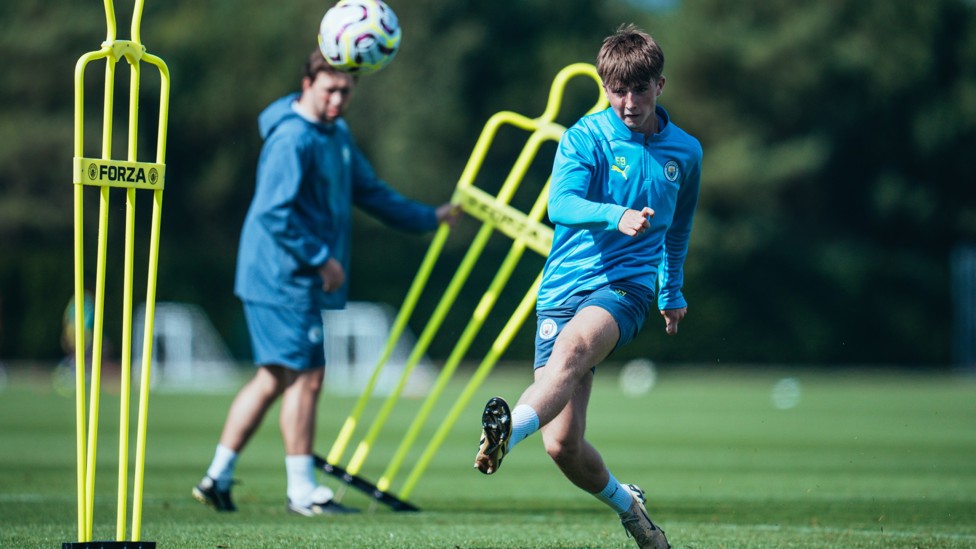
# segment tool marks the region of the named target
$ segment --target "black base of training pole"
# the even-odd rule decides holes
[[[87,542],[62,542],[62,549],[156,549],[156,542],[152,541],[91,541]]]
[[[376,485],[361,477],[349,473],[340,466],[331,464],[317,454],[313,456],[315,466],[331,476],[364,493],[378,502],[388,506],[394,511],[401,512],[418,512],[419,508],[387,492],[380,490]]]

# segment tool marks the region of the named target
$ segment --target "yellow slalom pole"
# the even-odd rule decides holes
[[[90,539],[92,535],[95,479],[96,475],[98,420],[100,408],[101,371],[104,334],[104,319],[105,285],[110,196],[109,187],[100,187],[99,214],[97,242],[95,296],[94,299],[94,319],[92,353],[91,393],[88,414],[89,419],[86,488],[88,522],[86,532],[86,539]],[[112,125],[114,108],[115,58],[106,57],[105,88],[103,110],[102,158],[112,158]]]
[[[94,302],[95,314],[92,342],[91,396],[87,408],[85,402],[87,360],[84,321],[85,304],[83,220],[84,216],[84,195],[82,185],[77,185],[74,190],[75,202],[75,251],[76,393],[76,403],[78,447],[78,541],[90,541],[92,534],[97,442],[97,432],[103,333],[105,268],[109,203],[108,188],[100,189],[100,207],[97,243],[96,274]],[[106,58],[103,125],[102,158],[110,158],[113,100],[111,89],[114,85],[114,64],[109,56],[110,50],[104,46],[98,51],[89,53],[81,57],[76,65],[75,78],[75,156],[84,155],[84,70],[90,61]],[[105,1],[106,43],[114,40],[116,31],[114,12],[110,0]],[[84,424],[86,414],[89,424],[86,435]],[[87,437],[87,451],[83,448]]]
[[[329,463],[336,464],[341,460],[349,441],[354,433],[357,424],[374,390],[381,373],[395,348],[419,299],[450,232],[450,226],[442,224],[436,233],[403,302],[389,334],[386,344],[368,382],[349,416],[344,423],[326,458]]]
[[[75,339],[77,450],[78,517],[79,539],[86,540],[90,538],[92,520],[88,477],[94,474],[93,449],[86,452],[86,440],[91,433],[85,429],[85,421],[90,412],[85,399],[87,372],[86,337],[84,320],[86,295],[84,268],[84,189],[80,184],[74,187],[75,263],[74,297],[75,309]],[[75,96],[74,117],[75,121],[74,150],[77,157],[83,156],[84,119],[83,115],[85,71],[89,63],[106,57],[111,51],[104,46],[101,50],[83,55],[75,66]],[[107,221],[107,193],[101,193],[102,206],[98,237],[100,258],[96,288],[104,288],[104,232]],[[101,332],[96,333],[93,325],[93,375],[101,370],[95,370],[95,364],[101,364]],[[103,149],[103,156],[111,151],[111,136],[102,143],[108,152]],[[103,123],[111,133],[111,117],[105,116]],[[112,69],[106,68],[106,81],[113,81]],[[103,293],[100,289],[96,302],[104,304]],[[92,410],[98,410],[97,397],[91,405]],[[111,108],[111,98],[106,98],[106,105]],[[109,36],[114,36],[114,28],[110,27]],[[108,19],[114,25],[114,16]],[[93,390],[97,383],[93,380]]]
[[[546,109],[540,119],[553,121],[561,107],[561,103],[565,88],[569,81],[578,76],[588,76],[598,85],[599,98],[585,114],[591,114],[606,109],[609,104],[603,89],[601,80],[594,65],[586,63],[574,63],[563,68],[554,79]]]
[[[86,437],[85,418],[86,414],[85,395],[86,376],[85,367],[86,360],[84,316],[84,273],[82,220],[83,216],[83,189],[79,186],[74,189],[75,205],[74,209],[75,227],[74,252],[75,258],[74,288],[75,300],[75,357],[76,433],[76,474],[78,533],[79,539],[83,539],[87,522],[86,491],[86,464],[85,441]]]
[[[125,540],[126,517],[128,488],[128,453],[131,389],[132,309],[135,217],[136,199],[136,188],[127,188],[126,193],[126,206],[123,281],[122,333],[119,430],[117,520],[116,539],[120,541]],[[139,89],[141,71],[139,63],[130,61],[130,83],[128,161],[137,161]]]
[[[525,296],[484,360],[441,425],[408,477],[401,492],[401,497],[407,499],[428,464],[471,397],[484,380],[534,307],[535,299],[541,280],[541,272],[533,286]],[[475,189],[468,189],[465,199],[474,201],[473,205],[467,206],[465,210],[480,217],[487,224],[491,218],[506,221],[498,228],[514,239],[520,252],[527,245],[543,255],[547,255],[551,244],[551,231],[545,226],[538,225],[534,228],[532,221],[538,222],[545,210],[549,184],[548,180],[529,216],[531,222],[523,224],[515,212],[506,212],[504,207],[489,205],[487,200],[478,193],[472,193]],[[549,130],[544,136],[556,140],[560,138],[565,128],[553,123],[561,105],[561,101],[568,81],[575,76],[584,75],[591,77],[599,87],[598,99],[587,114],[605,109],[608,105],[599,77],[591,64],[578,63],[566,67],[558,73],[552,85],[547,106],[543,115],[527,124],[516,115],[511,122],[526,129],[536,126],[537,132],[534,137],[544,129]],[[387,471],[376,485],[382,490],[387,490],[405,454],[396,456]],[[507,266],[503,264],[500,274]]]
[[[78,529],[79,540],[84,540],[87,523],[86,487],[87,465],[85,448],[86,434],[85,419],[87,412],[85,396],[86,382],[86,356],[84,316],[85,312],[84,253],[84,188],[80,185],[74,185],[74,288],[75,320],[76,418]],[[88,63],[102,55],[102,52],[92,52],[81,57],[75,67],[75,95],[74,116],[75,120],[74,153],[76,157],[83,156],[83,145],[84,123],[82,112],[84,100],[84,74]]]
[[[600,82],[593,65],[578,63],[564,68],[554,80],[543,116],[533,119],[507,111],[500,112],[491,117],[482,132],[459,180],[452,203],[461,205],[466,212],[484,223],[446,289],[408,358],[397,386],[381,407],[368,432],[356,449],[346,470],[351,475],[357,474],[402,392],[412,370],[422,357],[441,325],[494,230],[519,240],[496,280],[476,310],[477,319],[466,328],[465,333],[438,379],[435,390],[423,405],[425,411],[433,406],[453,372],[494,303],[526,246],[546,256],[551,240],[551,230],[537,221],[544,213],[545,198],[541,198],[538,217],[527,222],[525,215],[508,206],[543,139],[558,139],[566,129],[553,122],[559,110],[567,81],[577,75],[591,76],[599,86]],[[382,369],[399,339],[414,309],[448,232],[442,227],[413,282],[392,329],[384,350],[363,393],[343,425],[327,459],[329,463],[337,464],[346,449]],[[496,198],[473,187],[473,182],[500,127],[506,123],[534,132]],[[416,419],[393,460],[379,487],[384,490],[406,454],[428,412],[422,411],[423,418]],[[606,108],[607,102],[601,86],[598,100],[588,113]]]
[[[516,239],[511,250],[503,262],[489,288],[476,308],[472,318],[441,371],[435,384],[408,430],[385,471],[377,483],[377,487],[383,491],[387,490],[426,420],[474,338],[482,326],[522,255],[527,243],[511,234]],[[547,140],[558,140],[566,129],[553,121],[559,110],[565,86],[569,79],[578,74],[590,72],[591,65],[579,64],[570,66],[559,73],[554,81],[546,109],[541,117],[531,120],[517,114],[507,112],[499,113],[500,120],[527,130],[535,130],[517,160],[511,173],[520,182],[542,143]],[[548,188],[548,181],[528,216],[533,225],[538,223],[545,211]],[[549,232],[549,239],[542,254],[546,256],[551,239],[551,230],[541,225],[540,230]],[[490,217],[483,220],[486,227],[494,227]],[[602,93],[593,110],[603,104]],[[493,213],[501,209],[493,204],[491,208]]]
[[[86,290],[84,276],[84,190],[81,184],[76,184],[74,190],[75,242],[75,297],[76,409],[78,448],[77,470],[78,474],[79,540],[90,539],[92,519],[91,487],[94,482],[94,447],[97,440],[97,430],[88,429],[86,437],[85,418],[90,415],[89,421],[96,425],[99,402],[97,390],[100,379],[104,301],[104,271],[106,250],[109,201],[108,188],[100,189],[100,209],[99,222],[94,303],[96,323],[93,327],[92,368],[92,400],[89,407],[85,402],[87,358],[85,345],[86,339],[84,318]],[[90,62],[108,57],[112,51],[104,46],[101,50],[83,55],[76,64],[75,77],[75,154],[79,157],[83,155],[84,119],[83,115],[85,70]],[[104,115],[103,126],[108,134],[103,141],[103,158],[111,154],[111,115]],[[114,83],[114,67],[108,58],[105,79],[107,83]],[[106,109],[112,109],[112,97],[105,97]],[[86,438],[90,439],[88,443],[89,449],[85,452]]]
[[[465,329],[441,370],[434,384],[414,418],[385,470],[377,482],[377,487],[382,491],[387,491],[406,456],[419,434],[434,406],[447,385],[478,332],[484,323],[515,268],[524,250],[524,244],[514,246],[499,268],[489,288],[483,295]]]
[[[351,474],[357,474],[388,418],[406,384],[407,379],[415,366],[419,362],[454,302],[463,285],[467,280],[475,264],[491,235],[490,228],[482,227],[451,281],[422,333],[404,365],[398,384],[386,399],[364,438],[357,447],[346,469]]]
[[[401,499],[407,499],[436,452],[440,447],[468,403],[495,365],[527,318],[534,311],[536,298],[541,281],[541,271],[496,339],[491,348],[443,421],[408,476],[400,493]]]
[[[386,470],[377,482],[377,487],[382,491],[387,491],[399,469],[437,402],[464,356],[489,315],[519,262],[526,247],[525,240],[516,239],[510,249],[489,286],[476,307],[472,317],[444,365],[437,379],[394,454]],[[528,216],[530,222],[538,223],[545,211],[548,181]],[[541,227],[551,232],[549,227]]]
[[[449,233],[449,228],[443,224],[434,239],[400,309],[394,325],[389,334],[384,352],[378,362],[368,383],[342,428],[327,457],[327,461],[334,464],[340,462],[382,370],[400,338],[423,290]],[[459,181],[458,188],[470,186],[485,158],[488,148],[504,119],[499,113],[490,119],[479,138]],[[363,441],[359,444],[347,470],[353,474],[357,473],[370,448],[372,441],[379,432],[402,388],[389,398]],[[486,244],[491,231],[482,231],[476,236],[475,243],[469,249],[466,261],[473,267],[476,258],[470,249]],[[406,381],[412,370],[412,364],[416,364],[422,356],[423,352],[418,355],[414,352],[409,356],[398,386],[405,387]],[[453,301],[449,303],[442,302],[444,315]],[[453,284],[463,282],[456,274]]]
[[[367,434],[357,447],[347,467],[348,473],[357,474],[405,387],[410,374],[423,356],[440,327],[493,233],[493,224],[486,223],[480,229],[421,334],[406,362],[397,385],[383,404]],[[500,206],[506,206],[520,185],[538,149],[546,138],[558,138],[565,129],[545,120],[535,120],[510,112],[500,112],[490,119],[487,133],[493,136],[500,125],[508,123],[524,129],[538,129],[530,138],[499,191],[495,201]],[[469,178],[462,178],[458,186],[459,191],[471,186],[473,175]],[[487,151],[487,143],[484,148],[473,153],[472,157],[483,159]],[[554,110],[550,116],[556,116]]]
[[[344,423],[332,447],[327,455],[327,462],[337,464],[342,458],[383,369],[401,336],[425,286],[449,233],[449,227],[442,225],[435,236],[401,306],[389,335],[383,352],[375,367],[372,375],[349,416]],[[503,120],[499,113],[489,119],[481,134],[457,184],[458,188],[469,187],[483,164],[489,147]]]
[[[146,301],[145,325],[137,433],[137,442],[135,464],[132,527],[132,540],[138,542],[141,538],[142,505],[144,490],[145,460],[145,452],[148,417],[148,396],[150,384],[152,341],[156,293],[155,288],[158,264],[158,250],[162,200],[162,190],[154,192],[154,204],[152,218],[152,230],[149,269],[149,284]]]
[[[159,241],[163,192],[163,188],[158,188],[154,192],[146,304],[143,341],[140,399],[137,432],[137,441],[135,465],[132,528],[132,539],[138,542],[141,538],[142,505],[144,489],[145,453],[148,418],[148,395],[150,384],[150,379],[158,262]],[[157,164],[165,164],[165,157],[169,106],[170,78],[168,68],[163,59],[146,53],[143,59],[157,67],[160,73],[161,82],[160,87],[159,122],[157,142]]]
[[[353,475],[358,473],[406,385],[409,375],[423,356],[442,324],[487,244],[493,232],[492,224],[483,224],[432,314],[407,360],[397,385],[387,398],[377,415],[367,434],[357,447],[346,470]],[[531,162],[531,158],[539,145],[537,140],[530,140],[499,192],[496,202],[505,206],[520,184]],[[523,124],[530,123],[529,119],[513,113],[506,113],[496,119],[498,123],[516,121]]]
[[[383,474],[376,484],[381,491],[387,490],[432,410],[476,336],[482,327],[522,256],[526,245],[526,239],[518,235],[512,235],[514,242],[485,293],[476,307],[472,317],[444,365],[438,377]],[[549,185],[548,180],[525,221],[519,225],[534,234],[548,234],[543,238],[544,256],[551,244],[552,230],[539,223],[545,212]],[[555,129],[549,124],[544,124],[533,134],[523,150],[523,156],[535,156],[541,144],[548,139],[558,139],[563,129]],[[522,167],[527,168],[528,164],[516,163],[515,177],[524,178]],[[484,228],[495,229],[495,224],[491,218],[486,218]],[[491,203],[491,211],[504,211],[504,205]],[[457,191],[462,195],[470,195],[473,187]],[[462,204],[469,205],[469,201],[462,199]]]
[[[116,40],[116,22],[112,0],[104,0],[107,34],[100,50],[83,55],[77,62],[75,72],[75,136],[73,168],[75,231],[75,274],[77,390],[76,400],[78,451],[78,541],[84,543],[92,541],[94,494],[97,457],[97,434],[100,398],[110,191],[111,187],[126,188],[126,209],[124,246],[120,401],[117,540],[124,541],[128,493],[129,414],[131,399],[131,376],[133,269],[135,250],[136,189],[154,190],[154,202],[147,304],[146,339],[151,341],[153,322],[161,204],[165,167],[164,163],[169,94],[169,74],[162,60],[147,53],[139,37],[144,0],[136,0],[131,29],[132,40]],[[98,186],[100,195],[94,306],[95,320],[92,352],[91,395],[87,407],[85,402],[84,295],[84,185]],[[161,86],[157,154],[156,163],[138,162],[138,117],[142,59],[160,68]],[[98,159],[84,157],[84,84],[87,64],[105,58],[102,151]],[[117,63],[124,58],[130,66],[127,161],[112,160],[115,73]],[[143,385],[140,397],[140,423],[137,453],[136,494],[133,506],[133,539],[138,541],[141,513],[148,379],[148,369],[151,359],[151,343],[144,346]],[[84,419],[87,412],[87,433]],[[87,453],[83,446],[87,438]]]

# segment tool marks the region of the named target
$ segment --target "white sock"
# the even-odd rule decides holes
[[[218,444],[211,464],[207,472],[207,476],[213,478],[219,490],[226,490],[230,488],[232,482],[238,456],[238,453],[222,445]]]
[[[521,404],[516,406],[512,412],[512,433],[508,448],[509,453],[513,449],[515,445],[523,440],[533,433],[539,430],[539,419],[537,413],[528,405]]]
[[[605,488],[594,496],[598,499],[612,508],[619,514],[626,512],[631,507],[633,500],[633,496],[629,489],[625,487],[611,474],[609,474],[609,479]]]
[[[311,455],[286,455],[285,460],[287,479],[287,497],[292,503],[302,506],[310,505],[312,501],[312,494],[318,486],[314,474],[314,463]]]

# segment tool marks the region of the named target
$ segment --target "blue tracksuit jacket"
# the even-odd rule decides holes
[[[348,280],[339,291],[328,294],[321,290],[322,281],[315,268],[336,257],[348,275],[350,266],[352,204],[389,225],[412,233],[436,229],[436,209],[406,198],[377,178],[373,169],[356,145],[344,120],[326,125],[308,121],[292,109],[298,93],[274,101],[258,116],[259,130],[264,142],[257,168],[256,190],[245,219],[240,239],[234,292],[241,300],[292,308],[341,309],[347,301]]]
[[[631,131],[610,109],[584,117],[565,132],[560,141],[555,159],[548,208],[550,220],[555,224],[553,245],[547,259],[537,304],[538,309],[554,308],[575,293],[622,281],[637,283],[657,292],[659,310],[688,306],[682,294],[683,268],[699,192],[702,156],[702,148],[698,141],[671,122],[666,111],[658,105],[659,133],[649,137]],[[646,205],[655,211],[647,231],[633,238],[618,232],[617,224],[626,209],[641,210]]]

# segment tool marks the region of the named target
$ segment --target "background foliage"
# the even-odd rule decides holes
[[[976,147],[976,7],[964,0],[821,2],[687,0],[665,9],[644,9],[621,1],[537,0],[518,2],[419,0],[392,4],[403,25],[403,45],[396,62],[379,74],[362,78],[348,119],[380,174],[411,196],[431,202],[447,200],[485,120],[499,110],[541,114],[552,77],[564,64],[593,60],[601,39],[623,21],[634,21],[656,35],[668,55],[667,84],[661,101],[679,125],[700,138],[706,150],[702,196],[687,269],[686,290],[692,309],[678,338],[666,340],[656,318],[626,353],[669,361],[718,362],[946,365],[950,359],[951,299],[948,266],[952,248],[976,240],[976,190],[970,158]],[[297,88],[301,61],[314,44],[317,21],[328,5],[307,0],[275,3],[244,0],[147,2],[142,27],[142,43],[167,62],[173,78],[158,298],[202,304],[237,354],[246,358],[247,345],[239,306],[231,292],[238,233],[253,187],[253,173],[260,145],[254,117],[269,101]],[[70,165],[72,152],[73,67],[80,54],[97,49],[106,32],[101,3],[24,0],[0,5],[0,236],[0,357],[49,359],[58,357],[61,314],[72,291]],[[399,304],[428,240],[401,236],[373,221],[359,217],[352,298]],[[484,177],[502,177],[522,144],[515,135],[500,142]],[[101,66],[87,73],[86,112],[99,112]],[[140,102],[150,113],[158,101],[158,82],[147,68]],[[115,150],[124,152],[125,99],[118,99]],[[98,147],[101,115],[86,118],[86,140]],[[155,128],[143,124],[139,149],[153,153]],[[119,38],[128,38],[129,5],[118,5]],[[509,354],[521,358],[531,353],[525,335]],[[119,98],[127,95],[127,69],[119,66]],[[447,255],[458,258],[465,244],[453,239]],[[462,299],[474,304],[481,292],[466,292]],[[87,208],[97,209],[96,195],[87,195]],[[538,189],[547,174],[536,168]],[[119,240],[117,220],[109,240]]]

